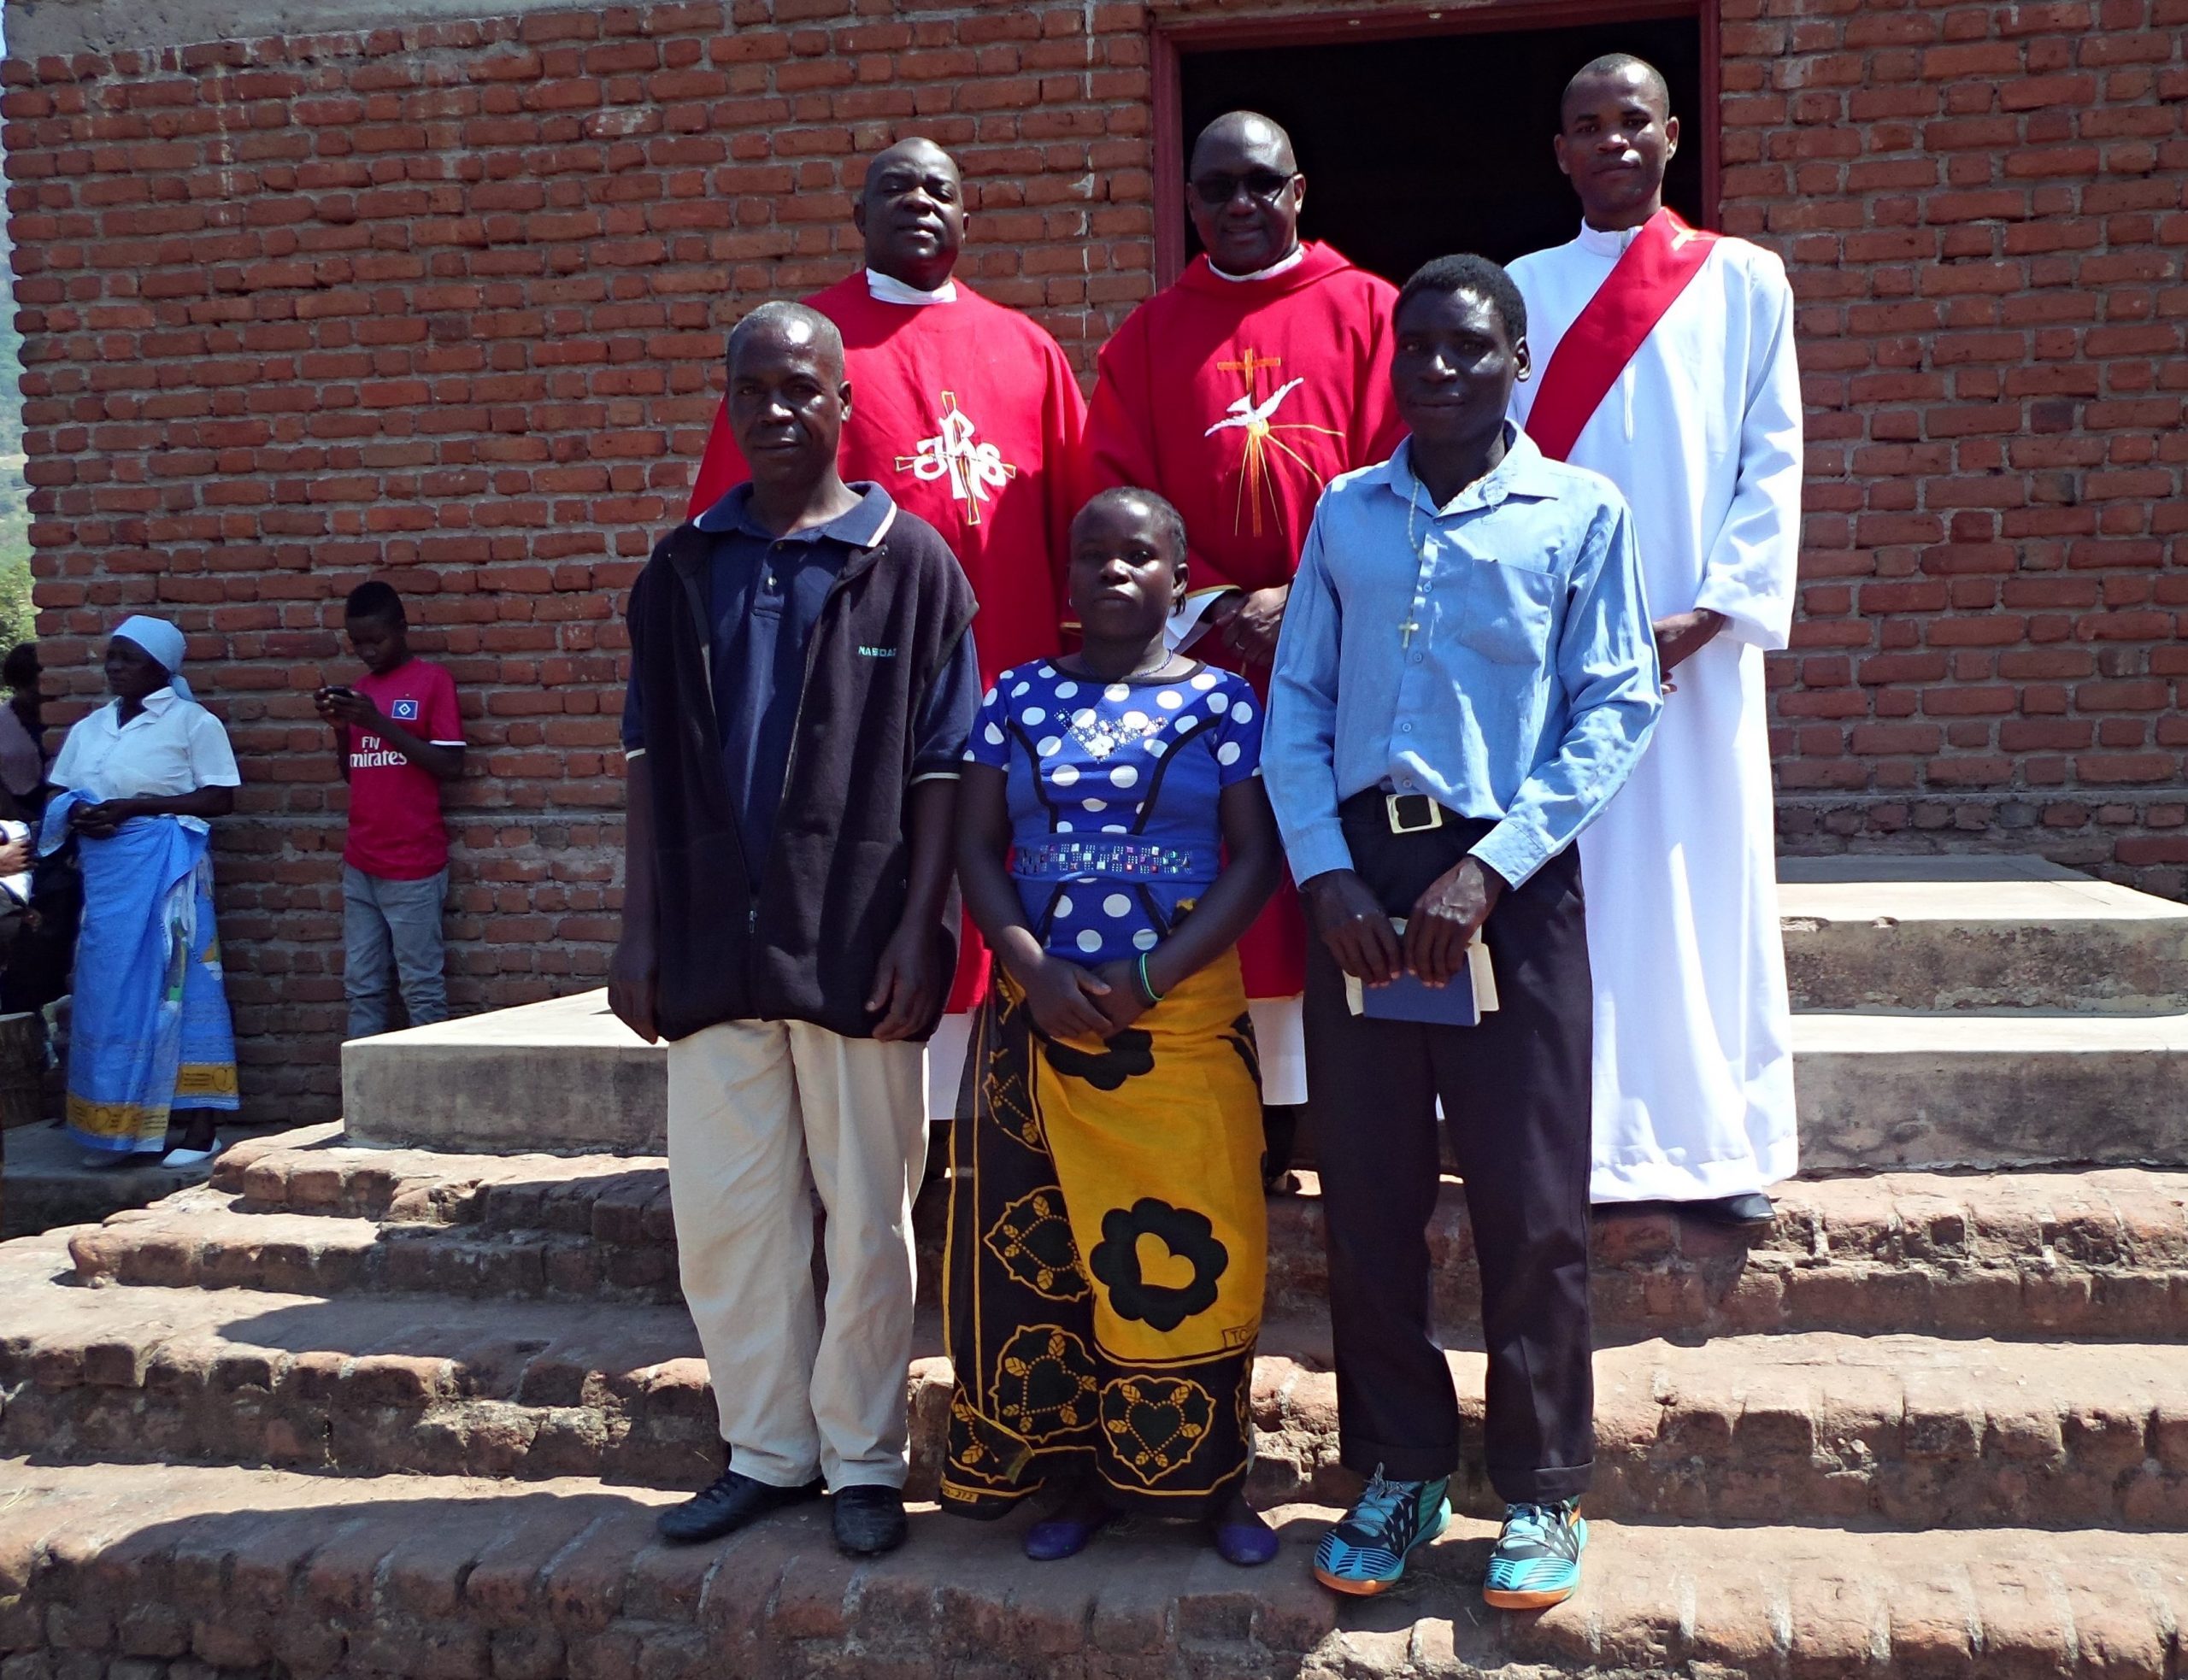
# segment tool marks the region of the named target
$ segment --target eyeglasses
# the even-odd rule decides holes
[[[1189,185],[1205,206],[1214,210],[1230,203],[1242,186],[1252,199],[1265,203],[1273,203],[1297,178],[1296,172],[1289,174],[1262,167],[1242,174],[1211,173],[1193,179]]]

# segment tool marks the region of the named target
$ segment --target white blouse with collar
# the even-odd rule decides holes
[[[220,721],[203,707],[162,688],[146,698],[143,711],[126,725],[119,723],[119,700],[107,703],[72,726],[49,775],[53,784],[98,800],[180,795],[209,786],[238,786],[241,780],[228,739]]]

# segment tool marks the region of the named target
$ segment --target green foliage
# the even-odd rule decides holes
[[[35,612],[32,603],[31,547],[21,417],[21,338],[15,328],[12,294],[12,248],[0,223],[0,277],[6,280],[6,295],[0,298],[0,647],[9,647],[34,635]]]

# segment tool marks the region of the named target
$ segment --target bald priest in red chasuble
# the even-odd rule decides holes
[[[1388,380],[1394,286],[1352,264],[1326,244],[1299,241],[1297,226],[1306,187],[1285,130],[1256,113],[1220,116],[1197,137],[1189,164],[1187,206],[1204,249],[1173,285],[1137,308],[1103,350],[1086,432],[1091,489],[1129,485],[1158,490],[1184,514],[1189,541],[1189,601],[1172,627],[1174,643],[1197,656],[1245,672],[1263,692],[1291,580],[1320,493],[1336,476],[1388,459],[1402,435]],[[1303,1103],[1306,1084],[1297,997],[1303,988],[1305,932],[1296,896],[1287,885],[1240,944],[1254,1009],[1267,1103]]]
[[[845,481],[873,483],[941,533],[957,556],[979,602],[973,633],[984,687],[1004,668],[1060,650],[1067,532],[1079,501],[1078,479],[1085,403],[1068,360],[1053,336],[1024,315],[985,299],[953,275],[968,221],[959,167],[935,143],[915,137],[879,153],[869,165],[853,217],[864,239],[865,270],[804,300],[840,328],[852,404],[842,433],[839,467]],[[949,1010],[929,1047],[930,1112],[953,1115],[971,1009],[984,989],[987,955],[968,921]],[[694,519],[750,475],[722,410],[715,420],[690,505]]]

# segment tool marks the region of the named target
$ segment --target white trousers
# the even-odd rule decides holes
[[[668,1151],[682,1289],[699,1334],[733,1468],[764,1483],[789,1488],[822,1476],[832,1489],[862,1484],[902,1487],[907,1474],[906,1385],[913,1331],[915,1274],[911,1207],[923,1167],[926,1145],[921,1046],[846,1038],[805,1022],[735,1022],[715,1025],[669,1044]],[[827,1288],[824,1314],[815,1295],[813,1190],[825,1210]]]

